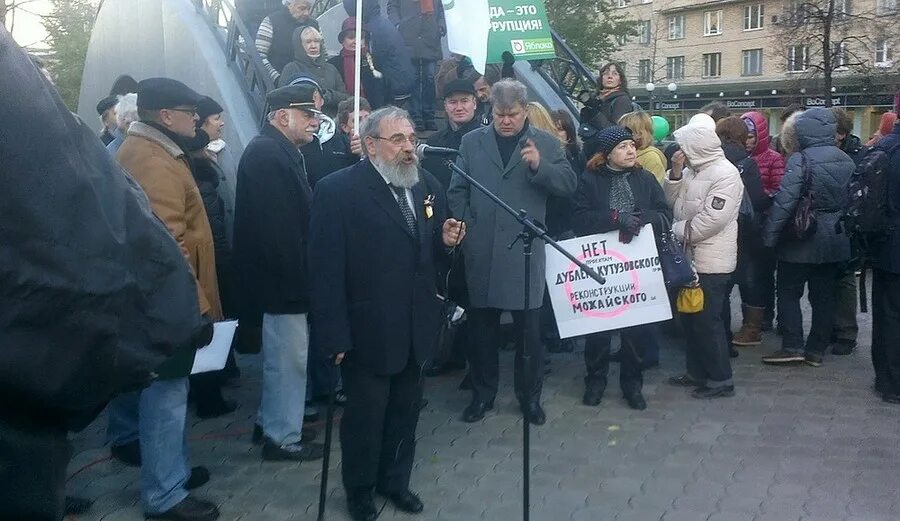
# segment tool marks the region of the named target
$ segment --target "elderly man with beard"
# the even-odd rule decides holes
[[[440,321],[440,302],[436,296],[437,264],[445,259],[448,247],[457,246],[465,234],[465,224],[447,217],[443,187],[428,173],[419,169],[414,149],[418,141],[408,113],[395,107],[385,107],[370,114],[360,131],[368,158],[319,181],[312,208],[309,248],[312,295],[314,345],[331,356],[341,368],[347,401],[341,423],[342,473],[351,519],[369,521],[377,517],[372,491],[385,496],[401,511],[417,514],[424,509],[421,499],[408,488],[415,450],[415,434],[422,392],[423,368],[429,356]]]
[[[316,433],[310,431],[304,436],[302,423],[306,394],[309,331],[307,317],[310,305],[309,280],[306,258],[311,193],[303,158],[298,147],[312,141],[321,114],[317,108],[315,87],[309,83],[276,88],[266,96],[270,111],[261,132],[246,147],[238,167],[233,240],[233,259],[238,277],[242,320],[262,325],[263,380],[254,441],[263,443],[262,459],[276,461],[303,461],[322,458],[322,445],[309,443]]]
[[[544,358],[540,332],[540,309],[543,298],[545,261],[544,250],[539,244],[531,258],[531,276],[529,282],[530,309],[524,309],[523,295],[526,285],[522,270],[523,259],[520,251],[508,248],[523,228],[519,223],[473,187],[461,176],[453,174],[447,197],[454,216],[470,224],[471,235],[463,248],[469,302],[467,327],[470,334],[469,373],[473,386],[472,402],[463,413],[463,421],[471,423],[480,421],[493,406],[498,388],[499,374],[498,356],[500,317],[503,310],[509,310],[518,329],[527,326],[525,334],[530,357],[524,357],[522,342],[518,342],[515,362],[515,392],[525,419],[536,425],[544,424],[546,417],[540,404]],[[558,138],[529,124],[526,111],[527,93],[525,85],[513,79],[504,79],[494,85],[491,94],[493,125],[472,131],[463,137],[457,165],[487,188],[504,199],[513,208],[526,210],[531,218],[544,222],[548,196],[569,197],[576,190],[577,178],[564,154]]]

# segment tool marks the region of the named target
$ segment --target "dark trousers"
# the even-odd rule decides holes
[[[836,284],[840,273],[841,263],[814,264],[779,262],[777,287],[778,299],[779,324],[782,330],[782,349],[791,352],[800,352],[804,350],[804,342],[803,319],[800,301],[804,293],[805,286],[809,286],[809,300],[812,310],[811,328],[805,344],[806,351],[818,354],[823,354],[829,344],[834,322]]]
[[[729,347],[726,342],[725,324],[722,318],[722,311],[727,290],[732,287],[732,273],[727,274],[699,274],[699,279],[704,295],[704,308],[701,312],[681,315],[683,326],[685,330],[686,350],[686,365],[688,375],[696,381],[703,382],[709,387],[719,387],[732,385],[732,372],[729,351]]]
[[[64,490],[67,466],[71,456],[71,448],[65,429],[13,424],[4,419],[0,423],[0,484],[0,519],[10,520],[58,521],[64,517]]]
[[[351,351],[341,365],[344,391],[347,397],[340,426],[343,483],[348,495],[375,487],[381,492],[399,492],[408,490],[415,452],[415,431],[419,416],[419,406],[422,396],[422,370],[411,356],[407,366],[398,374],[387,376],[375,375],[369,368],[357,365]]]
[[[434,79],[436,66],[436,62],[431,60],[413,60],[413,65],[415,69],[415,85],[410,97],[409,112],[415,122],[422,123],[426,123],[433,122],[435,114],[435,92]]]
[[[777,306],[775,299],[776,295],[775,277],[777,266],[777,259],[772,249],[767,248],[763,248],[758,250],[754,256],[754,260],[757,268],[754,272],[756,275],[755,284],[758,289],[762,304],[758,307],[765,307],[764,321],[770,322],[774,320]]]
[[[871,353],[875,376],[876,389],[880,392],[890,394],[900,394],[900,275],[875,269],[873,273],[872,296],[872,314],[873,324]]]
[[[738,285],[743,305],[759,308],[765,308],[773,304],[774,296],[774,281],[775,265],[770,258],[770,253],[761,249],[748,248],[743,250],[739,249],[737,267],[734,275],[734,282]]]
[[[644,343],[652,337],[651,327],[639,326],[625,329],[619,331],[621,340],[619,385],[624,395],[630,395],[641,391],[643,382],[642,369],[642,348]],[[610,352],[612,333],[606,332],[589,335],[586,339],[584,355],[586,369],[585,384],[586,388],[602,392],[607,387],[607,379],[610,360]]]
[[[468,323],[468,330],[470,341],[470,375],[473,385],[473,399],[488,402],[493,401],[497,392],[499,381],[500,314],[501,310],[493,308],[477,308],[469,310]],[[545,350],[540,337],[540,308],[528,310],[511,311],[515,329],[518,337],[527,315],[528,329],[525,334],[527,339],[530,358],[526,361],[524,356],[521,340],[516,342],[514,385],[516,396],[520,403],[539,402],[542,389]]]
[[[856,346],[858,332],[857,313],[857,301],[858,297],[857,280],[854,267],[850,265],[842,267],[842,271],[836,285],[834,325],[832,335],[832,340],[843,344]]]

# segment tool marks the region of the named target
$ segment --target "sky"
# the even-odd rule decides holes
[[[14,14],[14,22],[12,34],[17,43],[23,47],[34,48],[46,47],[44,41],[46,37],[46,33],[41,23],[40,15],[49,13],[52,7],[49,0],[31,0],[17,9]],[[7,23],[7,29],[11,24],[8,18]],[[6,17],[10,18],[10,14]]]

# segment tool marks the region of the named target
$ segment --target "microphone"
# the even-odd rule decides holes
[[[429,145],[423,143],[418,145],[416,149],[416,155],[421,159],[428,157],[443,157],[459,155],[459,151],[455,149],[449,148],[429,146]]]

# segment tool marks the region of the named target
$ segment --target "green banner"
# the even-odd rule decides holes
[[[487,63],[502,63],[502,52],[510,51],[517,61],[526,60],[551,59],[556,55],[544,4],[542,0],[489,0],[491,23],[488,45]]]

